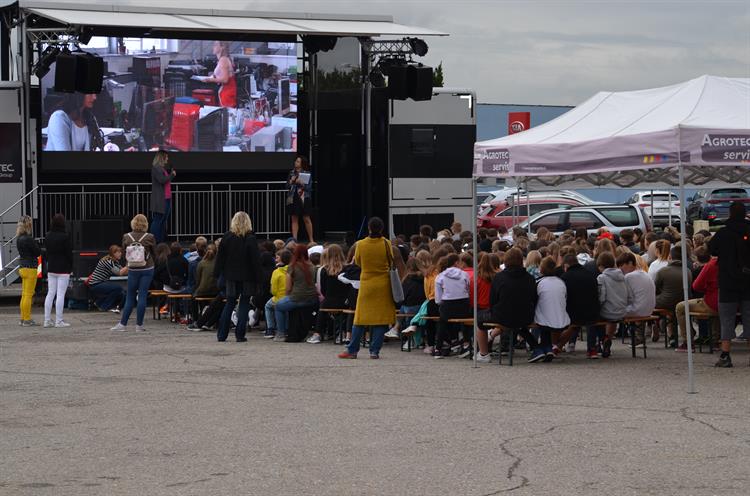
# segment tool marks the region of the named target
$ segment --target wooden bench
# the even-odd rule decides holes
[[[697,321],[703,320],[708,321],[719,318],[718,314],[712,314],[692,311],[688,313],[691,319],[695,319]],[[707,344],[709,349],[709,353],[713,354],[714,348],[714,337],[712,334],[710,326],[709,327],[708,343],[704,343],[703,340],[698,342],[698,348],[700,353],[703,353],[703,348],[704,344]],[[692,336],[692,327],[690,330]]]
[[[656,315],[637,317],[629,317],[622,320],[622,323],[631,329],[631,337],[630,335],[632,357],[636,358],[636,330],[643,325],[644,332],[643,351],[643,359],[647,358],[647,349],[645,333],[645,324],[650,323],[654,323],[660,319],[660,317]]]
[[[171,322],[179,323],[177,319],[177,302],[183,300],[192,300],[193,298],[192,294],[172,293],[167,293],[167,301],[169,312]]]
[[[148,290],[148,297],[152,298],[152,316],[153,320],[161,320],[161,314],[157,311],[159,304],[160,297],[164,297],[168,295],[167,291],[161,290]]]
[[[343,342],[346,331],[346,318],[341,318],[355,311],[349,309],[339,308],[320,308],[319,311],[327,314],[332,318],[333,324],[333,340],[334,344],[340,344]],[[325,339],[326,333],[318,331],[322,340]]]
[[[655,320],[665,322],[664,330],[665,338],[664,345],[665,343],[665,349],[669,348],[670,339],[669,334],[669,327],[670,323],[677,325],[675,313],[670,310],[662,308],[656,308],[653,312],[654,316],[659,317]],[[675,333],[679,332],[675,327]]]

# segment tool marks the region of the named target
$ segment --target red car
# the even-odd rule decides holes
[[[588,205],[594,203],[581,195],[557,192],[547,193],[531,193],[528,197],[523,195],[518,199],[514,196],[498,201],[493,202],[477,216],[477,227],[494,228],[503,226],[509,229],[531,216],[544,211],[554,209]]]

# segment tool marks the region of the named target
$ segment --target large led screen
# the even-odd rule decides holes
[[[101,152],[105,153],[150,152],[160,149],[176,152],[231,152],[294,153],[297,149],[297,44],[292,42],[215,41],[205,40],[94,37],[82,50],[102,57],[104,62],[104,80],[100,93],[63,92],[56,88],[56,62],[41,80],[41,144],[45,162],[59,169],[62,152]]]

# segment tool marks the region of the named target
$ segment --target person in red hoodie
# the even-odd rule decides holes
[[[500,259],[497,254],[481,252],[477,268],[477,281],[476,281],[478,297],[477,302],[477,342],[479,350],[477,361],[481,363],[486,363],[490,362],[488,334],[486,329],[482,328],[482,324],[492,321],[491,314],[490,295],[493,278],[500,269]],[[470,301],[473,310],[474,300],[474,275],[472,269],[470,273]]]
[[[719,272],[718,263],[718,258],[712,257],[710,261],[703,267],[698,276],[694,281],[692,285],[692,290],[704,294],[703,298],[693,299],[688,300],[688,307],[690,312],[702,313],[713,316],[710,321],[712,337],[720,334],[718,314],[718,276]],[[679,337],[681,344],[674,350],[677,352],[687,352],[687,338],[685,322],[685,301],[676,304],[676,316],[679,326]]]

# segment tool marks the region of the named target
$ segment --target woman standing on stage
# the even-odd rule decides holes
[[[151,173],[152,182],[150,204],[150,209],[152,213],[152,218],[151,231],[157,244],[166,241],[166,228],[171,211],[171,203],[172,195],[171,182],[176,176],[176,171],[172,169],[169,163],[169,154],[165,151],[159,150],[153,159]]]
[[[287,205],[290,211],[291,223],[291,232],[292,236],[296,241],[299,229],[299,219],[302,217],[308,237],[308,244],[314,243],[313,232],[313,228],[311,220],[312,200],[311,196],[312,190],[312,179],[309,162],[305,156],[298,155],[294,163],[294,168],[290,173],[288,181],[289,189],[287,196]],[[305,177],[300,175],[305,173]]]

